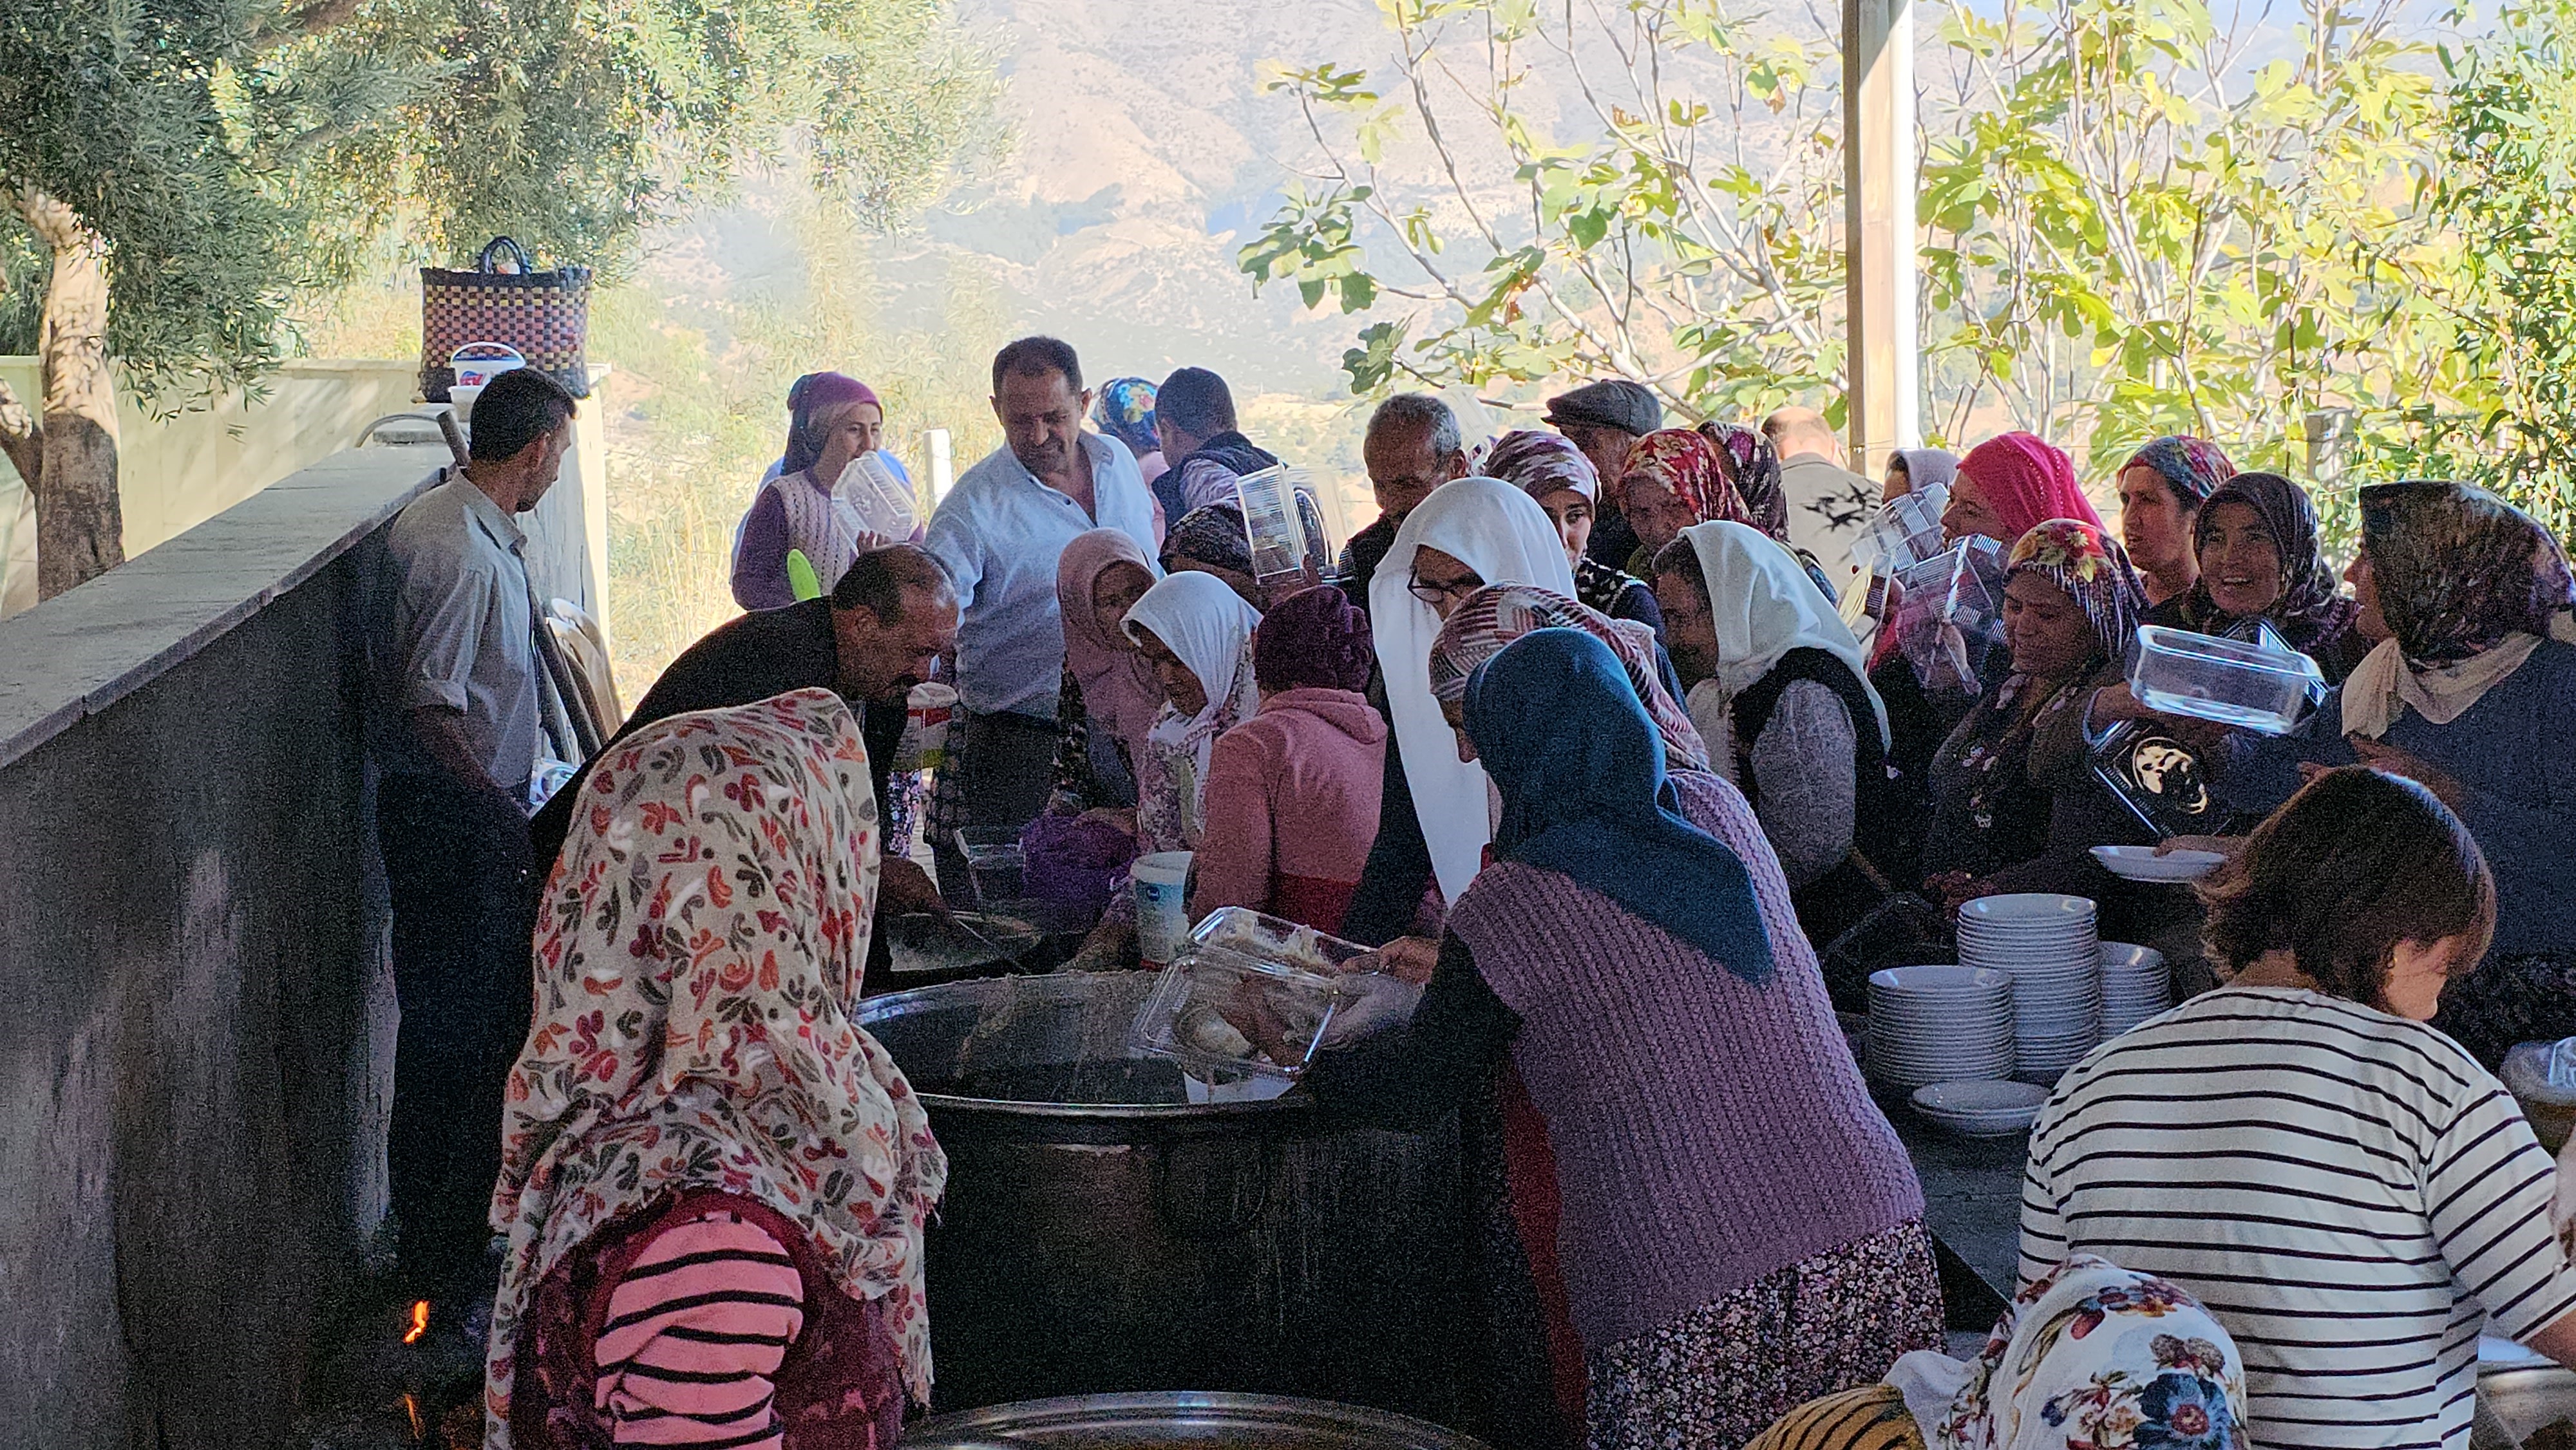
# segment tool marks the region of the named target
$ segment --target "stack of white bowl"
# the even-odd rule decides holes
[[[1882,969],[1869,978],[1868,1074],[1880,1084],[1909,1091],[1932,1083],[2010,1077],[2015,1065],[2012,983],[2004,974],[1969,967],[1928,965]]]
[[[2102,1005],[2102,1034],[2106,1039],[2122,1034],[2173,1006],[2170,972],[2164,954],[2148,947],[2108,941],[2101,943]]]
[[[1964,904],[1957,920],[1960,964],[2002,972],[2011,978],[2015,1023],[2016,1075],[2028,1082],[2052,1083],[2102,1039],[2102,975],[2095,902],[2081,897],[2032,893],[1983,897]]]

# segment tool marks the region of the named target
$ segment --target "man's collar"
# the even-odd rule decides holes
[[[461,470],[455,470],[451,480],[461,486],[466,510],[494,540],[506,550],[515,553],[523,547],[527,536],[516,520]]]

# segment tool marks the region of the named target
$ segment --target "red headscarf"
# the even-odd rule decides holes
[[[1720,469],[1715,443],[1707,435],[1691,429],[1664,429],[1644,436],[1631,450],[1624,465],[1629,473],[1648,472],[1660,479],[1690,508],[1697,522],[1732,521],[1759,528],[1739,494]]]
[[[1969,452],[1958,464],[1958,472],[1977,481],[2015,541],[2045,520],[2068,519],[2084,522],[2100,533],[2105,526],[2078,484],[2073,466],[2065,453],[2031,433],[2015,430],[1985,441]]]

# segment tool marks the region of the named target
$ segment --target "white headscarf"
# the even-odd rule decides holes
[[[1198,712],[1185,716],[1167,700],[1146,736],[1146,759],[1170,787],[1168,800],[1147,801],[1144,797],[1155,793],[1140,779],[1140,822],[1157,850],[1194,848],[1202,825],[1203,788],[1215,738],[1254,713],[1258,699],[1251,666],[1250,642],[1261,616],[1222,580],[1202,571],[1183,571],[1156,582],[1129,610],[1122,625],[1131,638],[1148,629],[1198,680],[1206,699]]]
[[[1883,749],[1891,739],[1884,705],[1869,682],[1867,659],[1854,635],[1790,551],[1755,528],[1728,521],[1709,521],[1682,530],[1682,537],[1691,541],[1705,580],[1719,647],[1715,692],[1725,703],[1760,681],[1793,649],[1810,648],[1828,653],[1848,666],[1875,710]]]
[[[1404,770],[1443,897],[1454,903],[1481,869],[1483,848],[1491,841],[1485,773],[1479,764],[1458,761],[1455,737],[1431,692],[1428,660],[1442,623],[1436,612],[1410,591],[1415,553],[1426,546],[1451,555],[1474,570],[1484,584],[1529,584],[1572,598],[1576,589],[1562,539],[1544,511],[1519,488],[1492,477],[1470,476],[1439,487],[1405,519],[1370,585],[1371,624]]]

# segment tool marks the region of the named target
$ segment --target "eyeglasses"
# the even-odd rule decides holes
[[[1473,573],[1448,581],[1430,581],[1417,577],[1410,580],[1407,587],[1414,596],[1435,609],[1445,601],[1472,593],[1484,586],[1484,581]]]

